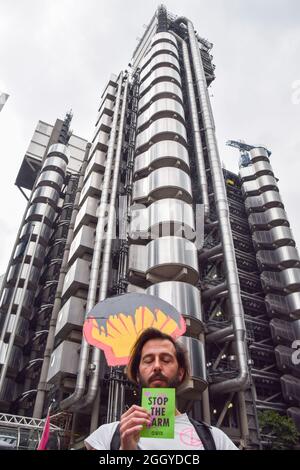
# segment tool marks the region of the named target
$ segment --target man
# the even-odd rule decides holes
[[[144,425],[152,424],[149,412],[138,405],[134,405],[121,416],[120,422],[109,423],[101,426],[84,441],[88,450],[108,450],[112,448],[111,444],[117,433],[120,444],[118,448],[122,450],[204,450],[205,446],[195,428],[186,413],[181,414],[176,408],[175,413],[175,439],[166,439],[140,438],[140,432]],[[172,337],[153,328],[148,328],[138,338],[132,350],[127,370],[128,378],[141,388],[177,388],[189,377],[189,365],[185,352],[180,344],[174,341]],[[215,427],[209,427],[209,435],[214,447],[218,450],[237,450],[237,448],[224,432]]]

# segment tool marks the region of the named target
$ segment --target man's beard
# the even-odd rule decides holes
[[[160,384],[155,387],[156,388],[178,388],[181,383],[180,379],[179,378],[179,374],[177,373],[174,377],[169,379],[162,374],[158,373],[157,374],[153,374],[149,379],[148,381],[143,380],[141,376],[139,375],[138,374],[139,382],[139,388],[151,388],[150,385],[154,380],[158,380],[158,379],[162,380],[166,383],[164,384]]]

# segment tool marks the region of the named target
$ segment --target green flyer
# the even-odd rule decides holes
[[[144,388],[142,391],[142,401],[141,406],[150,412],[152,423],[149,427],[144,427],[139,436],[146,438],[167,438],[171,439],[174,438],[175,407],[175,388]]]

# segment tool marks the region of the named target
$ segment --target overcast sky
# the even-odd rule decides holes
[[[74,133],[87,139],[92,136],[100,95],[110,73],[117,73],[126,67],[137,44],[137,38],[141,37],[159,2],[151,0],[0,0],[0,91],[11,95],[0,113],[0,151],[2,166],[0,173],[0,274],[5,271],[26,202],[14,183],[20,165],[38,120],[54,123],[57,117],[62,118],[71,107],[74,114],[72,128]],[[300,4],[299,0],[184,0],[172,0],[163,2],[172,13],[190,18],[199,34],[214,44],[212,51],[216,68],[216,79],[210,89],[221,157],[227,169],[238,171],[238,151],[225,145],[227,139],[243,139],[252,144],[264,144],[272,151],[271,162],[276,175],[279,179],[279,187],[297,244],[300,240],[299,200],[300,152]]]

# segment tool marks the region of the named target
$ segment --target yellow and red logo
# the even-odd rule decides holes
[[[146,329],[150,327],[155,328],[171,336],[175,339],[184,334],[186,330],[186,325],[183,316],[171,305],[158,297],[142,294],[131,293],[109,298],[97,304],[89,313],[84,323],[83,331],[86,341],[90,344],[104,351],[107,362],[109,366],[116,366],[125,365],[128,363],[131,350],[138,336]]]

